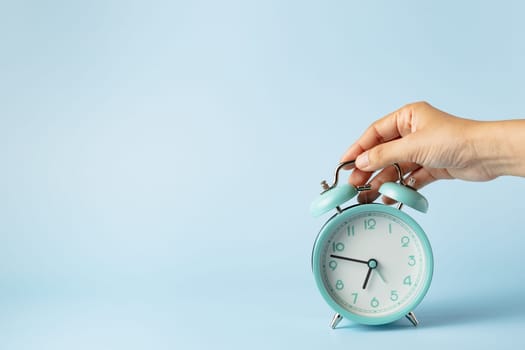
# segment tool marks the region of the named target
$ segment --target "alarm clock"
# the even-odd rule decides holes
[[[431,283],[433,271],[433,256],[431,246],[425,232],[418,223],[401,209],[405,205],[421,212],[428,212],[428,202],[425,197],[404,182],[402,171],[398,164],[394,164],[398,175],[398,181],[385,183],[378,188],[380,193],[398,202],[396,207],[378,203],[356,204],[341,209],[342,205],[356,196],[358,192],[370,190],[370,185],[356,187],[350,184],[338,184],[339,173],[342,168],[351,169],[356,161],[350,161],[339,164],[335,172],[335,178],[332,185],[322,182],[323,191],[312,203],[310,209],[312,215],[318,216],[332,210],[336,211],[322,227],[314,243],[311,260],[314,279],[322,297],[335,312],[330,324],[334,329],[343,318],[367,325],[380,325],[390,323],[405,317],[416,327],[419,323],[415,315],[414,310],[422,300],[427,292]]]

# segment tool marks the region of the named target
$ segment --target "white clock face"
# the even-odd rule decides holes
[[[320,256],[320,273],[326,292],[338,305],[352,314],[365,317],[386,317],[400,312],[424,291],[430,282],[429,278],[432,262],[424,245],[415,230],[420,229],[411,226],[400,218],[385,211],[361,211],[353,215],[344,215],[344,220],[335,226],[324,241]]]

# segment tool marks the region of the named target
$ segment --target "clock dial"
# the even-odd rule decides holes
[[[403,316],[419,303],[429,286],[432,273],[432,257],[429,243],[419,225],[403,212],[380,204],[371,204],[349,208],[338,215],[324,228],[319,236],[314,249],[314,271],[318,285],[323,295],[335,310],[347,317],[355,318],[359,321],[372,324],[387,323]]]

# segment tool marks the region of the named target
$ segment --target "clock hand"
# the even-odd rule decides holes
[[[372,270],[376,269],[378,265],[378,264],[377,260],[373,259],[371,259],[367,261],[351,258],[332,254],[331,253],[330,257],[338,259],[350,261],[365,264],[369,267],[365,280],[363,284],[362,289],[366,289],[366,287],[370,278]],[[385,281],[383,277],[379,272],[380,271],[376,270],[376,271],[384,283]]]
[[[332,254],[332,255],[329,256],[333,258],[340,259],[355,262],[366,264],[368,265],[369,263],[368,261],[360,260],[346,257]]]
[[[383,282],[383,283],[387,283],[385,279],[381,273],[380,274],[380,269],[378,268],[379,269],[375,269],[375,271]]]
[[[367,263],[367,264],[369,268],[366,275],[365,280],[362,287],[363,290],[367,288],[366,287],[370,278],[372,270],[376,269],[378,264],[377,260],[373,259],[370,259]]]
[[[367,288],[366,287],[368,283],[371,273],[373,269],[371,268],[369,268],[362,287],[363,290]]]

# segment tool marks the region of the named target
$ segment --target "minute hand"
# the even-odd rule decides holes
[[[332,255],[329,256],[333,258],[340,259],[355,262],[366,264],[368,265],[368,261],[367,261],[356,259],[346,257],[332,254]]]

